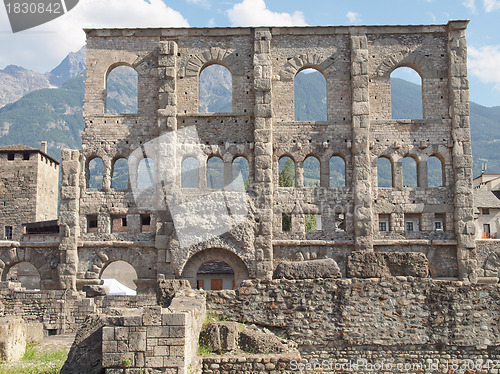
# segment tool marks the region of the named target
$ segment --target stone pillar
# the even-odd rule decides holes
[[[255,165],[255,190],[257,194],[256,205],[260,215],[260,222],[254,245],[256,253],[256,276],[263,279],[271,279],[273,270],[272,224],[273,220],[273,209],[272,158],[273,154],[272,137],[272,114],[271,99],[272,69],[270,53],[272,35],[268,28],[256,28],[254,36],[254,56],[253,60],[254,70],[255,105],[254,117]]]
[[[111,177],[112,165],[112,161],[110,157],[106,156],[102,158],[103,164],[103,175],[102,190],[107,192],[111,190],[111,181],[112,175]]]
[[[330,167],[330,159],[325,157],[320,160],[320,186],[323,187],[328,188],[330,185],[330,175],[329,171]]]
[[[80,184],[79,181],[81,165],[79,159],[80,153],[76,150],[63,149],[62,154],[61,172],[62,178],[60,195],[59,216],[58,223],[60,227],[60,233],[61,241],[59,247],[61,251],[61,262],[59,265],[58,270],[61,289],[65,289],[76,290],[76,285],[78,266],[78,262],[77,243],[80,236],[79,215]]]
[[[158,70],[159,86],[157,120],[159,135],[172,132],[172,136],[164,138],[165,143],[158,144],[157,154],[155,166],[156,180],[155,192],[158,197],[156,200],[158,204],[156,208],[157,214],[155,245],[158,251],[158,257],[157,272],[168,277],[173,277],[173,272],[169,264],[171,256],[168,249],[169,244],[173,230],[173,221],[166,205],[165,196],[163,189],[173,191],[178,187],[176,180],[177,173],[180,173],[180,164],[178,164],[176,139],[177,123],[177,55],[178,45],[172,41],[160,41],[158,48]]]
[[[457,255],[459,275],[460,279],[475,282],[477,278],[476,274],[477,264],[475,242],[475,236],[476,228],[474,224],[473,194],[472,181],[472,158],[469,117],[470,110],[467,71],[467,49],[465,31],[469,21],[449,21],[448,26],[448,41],[449,75],[448,79],[450,103],[450,114],[452,118],[453,155],[453,166],[455,173],[455,211],[454,215],[455,223],[455,232],[457,239]]]
[[[351,74],[352,96],[352,133],[353,143],[352,147],[353,159],[353,176],[352,180],[354,204],[354,221],[355,251],[373,251],[372,224],[373,219],[371,177],[371,164],[369,146],[370,118],[369,89],[368,60],[368,48],[366,35],[361,34],[362,29],[350,29],[358,35],[351,35]]]
[[[417,164],[417,179],[418,177],[417,186],[420,187],[424,187],[424,188],[428,187],[428,169],[427,158],[423,159],[420,159],[418,163]]]

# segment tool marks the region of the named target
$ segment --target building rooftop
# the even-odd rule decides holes
[[[475,206],[478,208],[500,208],[500,191],[490,191],[482,188],[474,190],[474,194]]]
[[[13,145],[9,145],[0,147],[0,153],[13,152],[22,152],[39,153],[48,158],[52,161],[58,165],[59,165],[59,162],[51,156],[44,152],[39,149],[20,144],[17,144]]]

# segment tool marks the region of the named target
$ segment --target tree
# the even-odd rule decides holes
[[[295,169],[293,161],[289,158],[288,159],[285,165],[281,171],[279,175],[278,186],[281,187],[294,187],[295,183]]]
[[[306,214],[305,217],[305,231],[307,232],[316,231],[317,225],[317,219],[316,215],[312,214]]]

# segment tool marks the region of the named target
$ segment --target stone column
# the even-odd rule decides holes
[[[352,96],[352,133],[353,143],[352,147],[353,159],[353,176],[352,180],[354,204],[354,221],[355,251],[373,251],[372,223],[373,219],[371,177],[371,164],[369,146],[370,118],[369,89],[368,60],[368,48],[366,35],[361,34],[361,29],[350,29],[358,35],[351,35],[351,74]]]
[[[477,278],[476,272],[477,264],[475,242],[475,234],[476,230],[473,219],[474,219],[472,178],[472,158],[469,117],[470,110],[467,71],[467,49],[465,31],[469,21],[449,21],[448,26],[448,41],[449,75],[448,79],[450,103],[450,112],[452,119],[453,155],[453,166],[455,173],[455,211],[454,215],[455,223],[455,232],[457,239],[457,255],[459,275],[460,279],[476,282]]]
[[[58,223],[60,227],[60,235],[61,241],[59,247],[61,251],[61,262],[58,267],[60,286],[61,289],[76,290],[76,286],[78,267],[78,262],[77,243],[80,236],[79,215],[80,184],[79,181],[81,164],[79,151],[75,150],[63,149],[62,154],[61,172],[62,178],[60,195],[59,216]]]
[[[168,277],[173,277],[173,271],[169,265],[171,256],[168,247],[173,231],[173,221],[166,205],[164,189],[171,192],[178,188],[176,177],[180,170],[180,165],[177,159],[177,138],[175,132],[177,128],[177,91],[176,87],[177,69],[177,44],[172,41],[160,41],[158,47],[158,72],[159,86],[157,120],[159,135],[171,132],[172,136],[163,140],[156,151],[155,174],[156,181],[155,192],[158,196],[156,209],[157,213],[155,244],[158,251],[158,257],[157,272]]]
[[[255,190],[257,194],[256,205],[260,215],[260,221],[255,241],[256,263],[256,276],[263,279],[271,279],[273,270],[272,224],[273,218],[272,157],[273,153],[272,138],[272,118],[271,97],[272,69],[270,53],[272,35],[268,28],[256,28],[254,36],[254,56],[253,60],[254,70],[255,105],[254,117],[255,165]]]

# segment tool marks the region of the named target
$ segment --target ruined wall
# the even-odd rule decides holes
[[[475,279],[475,250],[471,237],[472,219],[469,207],[471,180],[468,166],[471,160],[466,95],[466,64],[465,22],[456,21],[442,26],[328,27],[288,28],[87,30],[87,75],[84,117],[86,125],[80,159],[78,224],[81,232],[79,284],[91,283],[112,257],[133,260],[127,253],[145,251],[151,272],[138,278],[180,277],[190,272],[197,256],[206,260],[215,259],[213,249],[223,249],[220,254],[236,255],[242,260],[250,277],[268,279],[279,261],[332,257],[339,263],[344,275],[346,258],[353,251],[412,251],[424,253],[431,262],[431,276]],[[185,157],[194,156],[199,164],[199,190],[207,193],[206,162],[212,156],[222,157],[224,164],[224,184],[231,182],[231,163],[236,156],[243,156],[249,161],[251,189],[248,196],[252,212],[243,236],[237,231],[187,248],[179,245],[169,208],[164,206],[144,207],[129,191],[112,190],[111,179],[114,162],[140,148],[145,156],[153,139],[168,134],[168,143],[153,152],[155,183],[161,180],[166,190],[180,189],[180,164]],[[297,122],[294,117],[294,80],[297,73],[309,67],[318,70],[326,79],[327,121]],[[412,67],[421,77],[423,86],[423,119],[393,120],[391,116],[390,73],[400,66]],[[233,102],[231,113],[198,113],[199,75],[210,64],[221,64],[232,73]],[[106,114],[104,81],[110,70],[119,65],[131,66],[138,74],[138,110],[136,114]],[[295,162],[295,188],[278,187],[278,160],[286,155]],[[89,162],[97,156],[104,162],[103,187],[100,191],[90,190],[86,183]],[[321,177],[319,187],[304,187],[303,162],[310,155],[320,161]],[[339,156],[345,163],[345,187],[330,187],[329,164],[331,156]],[[381,157],[391,160],[393,176],[392,188],[379,188],[377,182],[377,160]],[[405,156],[415,158],[417,165],[418,187],[403,187],[402,161]],[[432,155],[442,161],[443,183],[441,187],[428,187],[427,161]],[[196,127],[198,142],[180,150],[176,130]],[[113,242],[128,241],[132,247],[113,250],[113,256],[107,248],[88,250],[91,243],[105,240]],[[321,214],[322,230],[305,233],[306,214]],[[120,232],[113,232],[111,223],[116,215],[126,216],[131,226]],[[152,232],[140,234],[139,219],[143,214],[152,214]],[[405,232],[405,219],[409,215],[418,220],[420,228],[413,232]],[[283,213],[292,215],[292,230],[286,233],[281,230]],[[388,232],[379,232],[378,223],[381,216],[388,217]],[[88,216],[97,216],[97,228],[88,233]],[[150,195],[161,198],[161,189],[155,184]],[[130,171],[132,187],[139,159]],[[443,230],[435,231],[435,220],[443,220]]]
[[[411,277],[397,277],[388,279],[346,280],[328,280],[324,279],[297,281],[276,280],[271,282],[247,281],[237,291],[220,291],[207,293],[207,311],[228,319],[267,327],[277,334],[297,342],[302,359],[332,359],[338,362],[342,359],[365,359],[379,362],[383,359],[393,363],[399,357],[402,361],[414,358],[416,362],[424,362],[427,358],[439,360],[443,358],[476,360],[480,358],[495,360],[499,357],[498,319],[499,285],[466,285],[458,281],[417,280]]]

